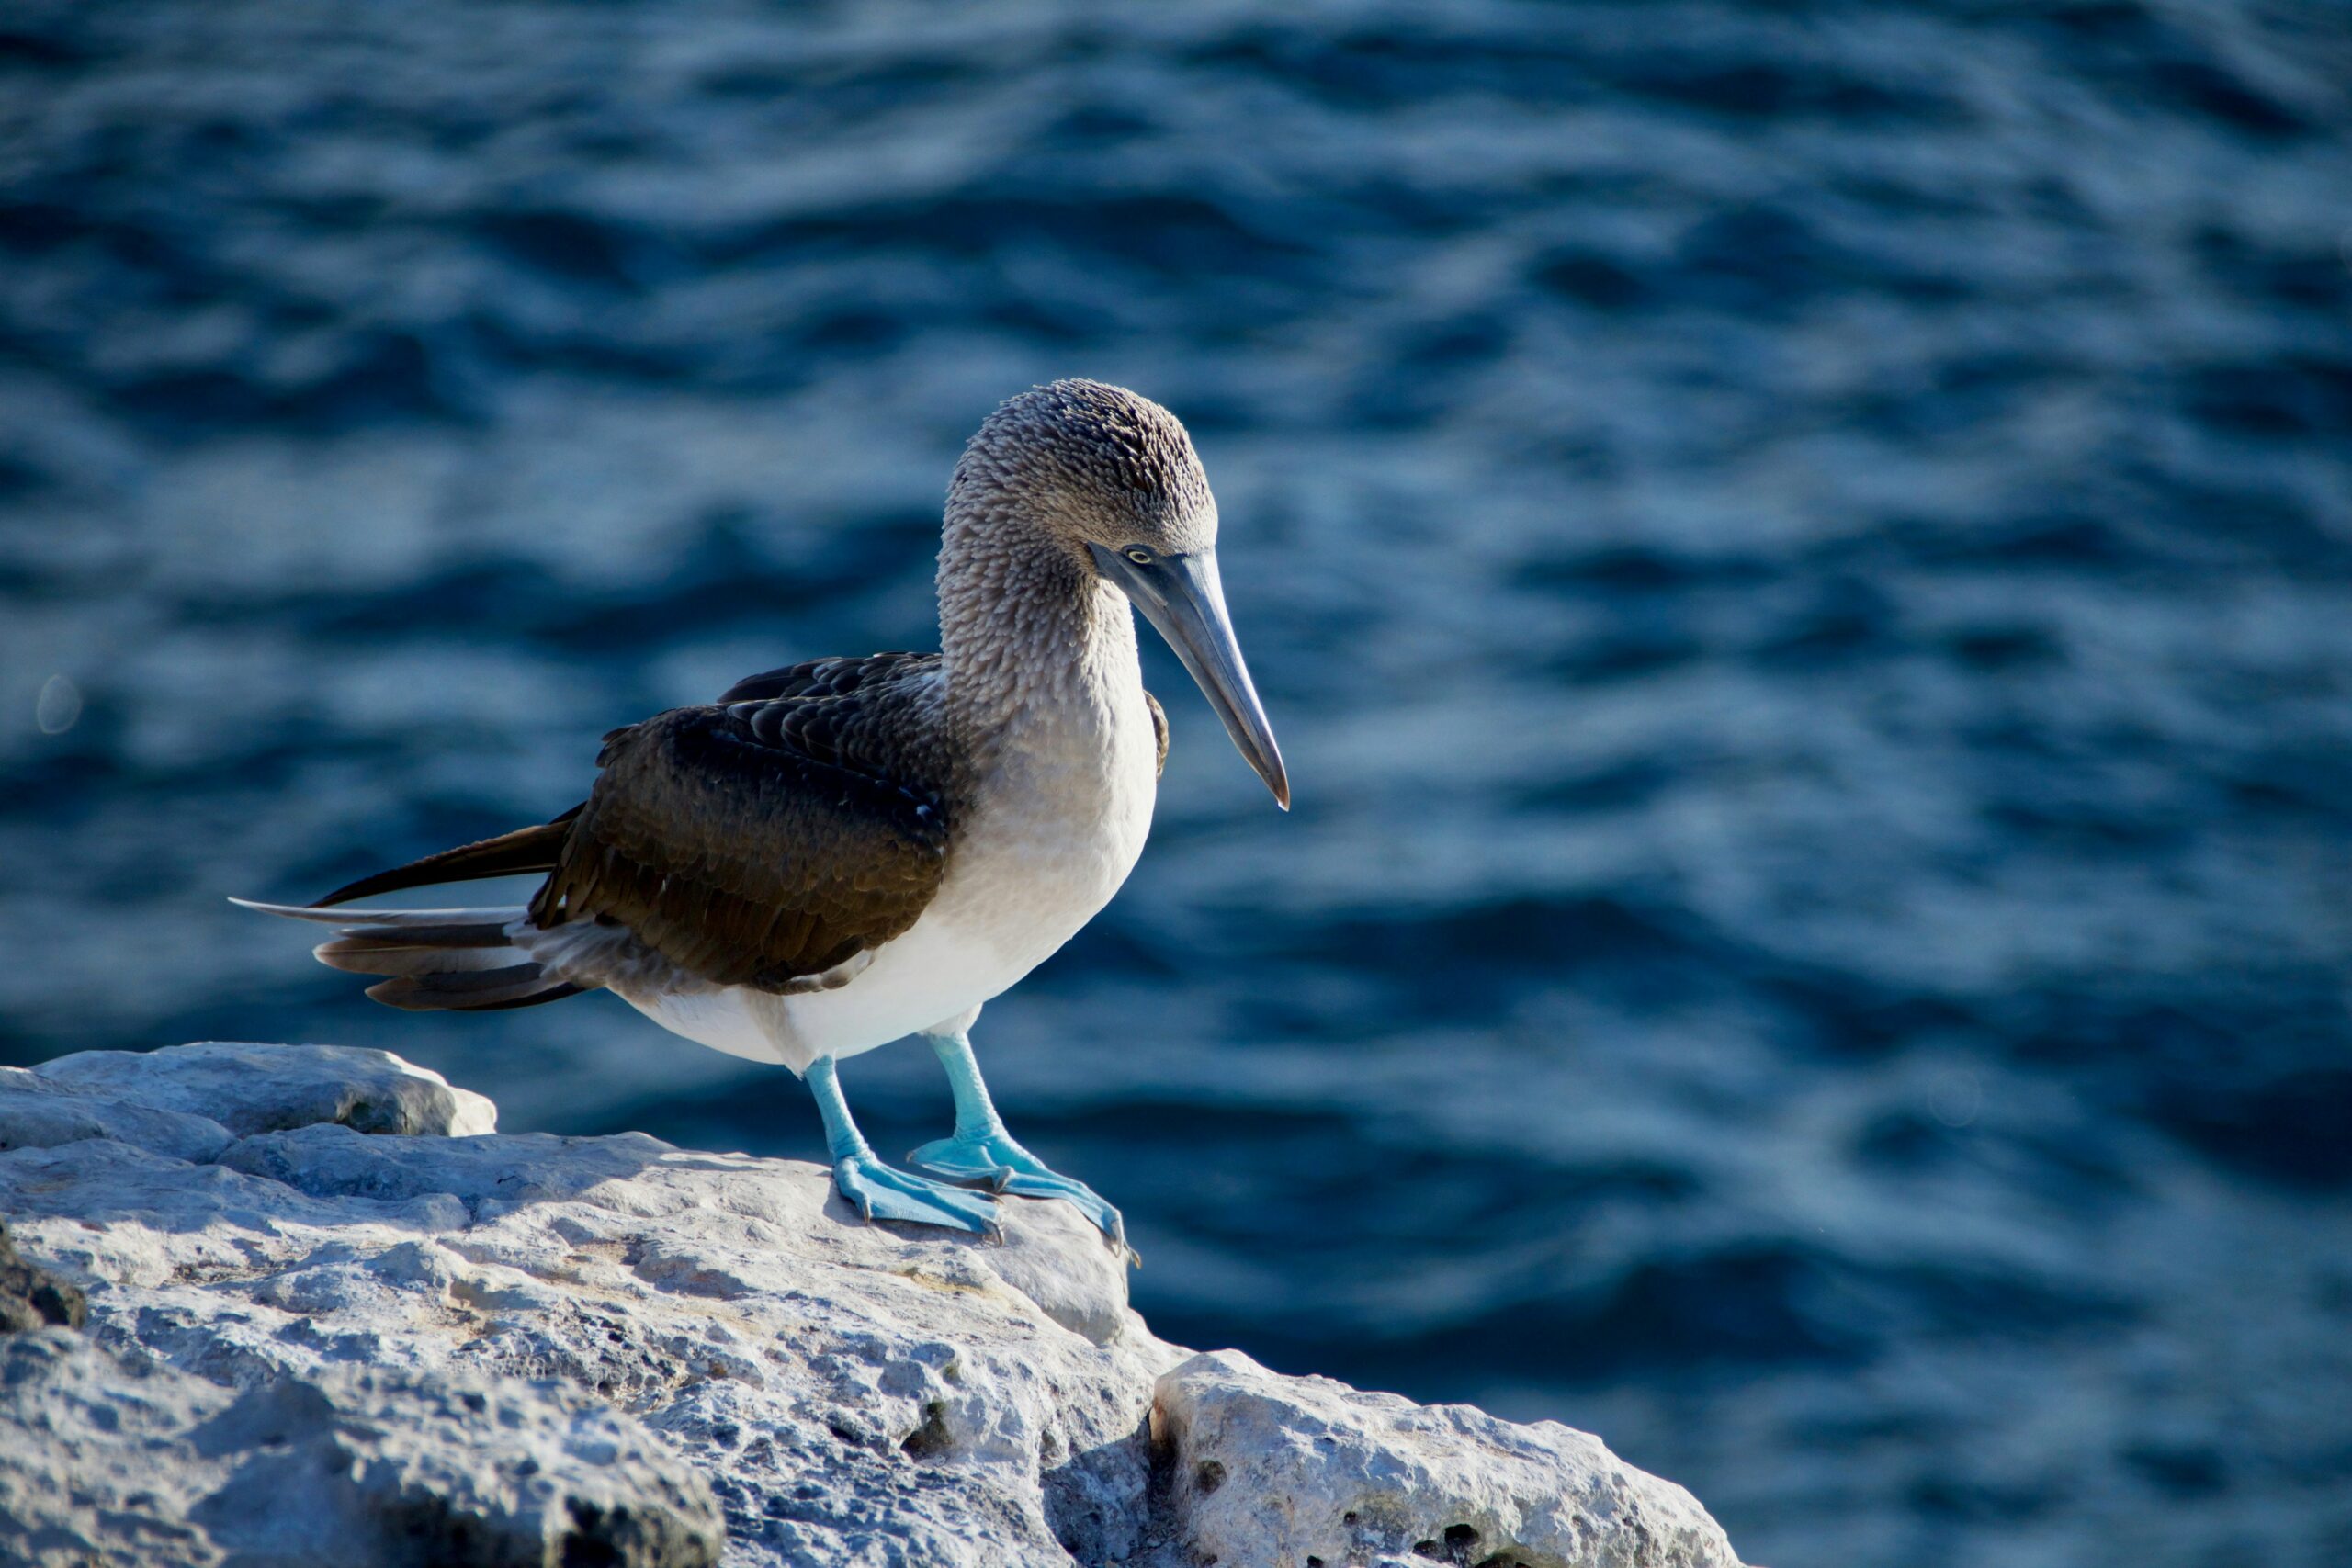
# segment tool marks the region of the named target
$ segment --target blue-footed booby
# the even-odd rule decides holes
[[[937,573],[941,651],[816,660],[743,679],[713,704],[674,709],[606,734],[588,799],[548,821],[358,880],[308,906],[247,906],[342,928],[314,953],[334,968],[382,976],[366,994],[399,1009],[470,1010],[520,1008],[606,988],[673,1032],[735,1055],[784,1065],[807,1081],[820,1108],[840,1193],[865,1217],[994,1232],[993,1192],[1071,1201],[1122,1246],[1121,1215],[1086,1185],[1052,1171],[1011,1136],[989,1099],[968,1038],[980,1009],[1061,946],[1110,900],[1143,850],[1168,742],[1164,713],[1143,687],[1131,604],[1170,641],[1248,761],[1287,808],[1287,774],[1229,622],[1215,555],[1217,507],[1183,425],[1159,404],[1120,388],[1071,378],[1012,398],[989,415],[964,450],[949,490]],[[954,1132],[909,1156],[919,1175],[880,1162],[854,1123],[835,1075],[837,1061],[911,1034],[925,1035],[946,1070],[955,1102]],[[527,905],[410,910],[334,908],[383,892],[520,874],[545,874]]]

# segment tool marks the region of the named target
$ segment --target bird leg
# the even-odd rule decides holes
[[[956,1128],[951,1137],[928,1144],[910,1154],[908,1164],[948,1179],[987,1186],[994,1191],[1033,1198],[1058,1198],[1068,1201],[1091,1220],[1116,1247],[1125,1247],[1124,1221],[1119,1212],[1084,1184],[1055,1173],[1010,1135],[990,1100],[966,1032],[926,1035],[946,1073],[956,1102]]]
[[[877,1219],[931,1224],[996,1237],[1001,1234],[992,1201],[960,1189],[889,1168],[879,1160],[855,1124],[839,1085],[834,1059],[827,1056],[814,1059],[805,1075],[823,1121],[839,1193],[870,1223]]]

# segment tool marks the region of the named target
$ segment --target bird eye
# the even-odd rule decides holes
[[[1130,547],[1124,552],[1130,560],[1139,565],[1150,565],[1154,558],[1150,550],[1140,547]]]

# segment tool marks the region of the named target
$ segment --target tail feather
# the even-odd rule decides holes
[[[511,945],[514,934],[509,925],[503,921],[474,924],[455,924],[379,926],[371,924],[356,926],[326,945],[339,952],[357,953],[420,947],[446,949],[497,948]]]
[[[582,807],[575,807],[548,822],[424,857],[407,864],[356,880],[316,901],[318,906],[333,906],[372,896],[415,887],[516,874],[552,873],[556,868],[572,820]]]
[[[313,947],[313,956],[325,965],[350,973],[383,976],[477,972],[509,967],[530,959],[527,953],[513,945],[483,946],[458,945],[447,947],[380,941],[366,937],[340,939]]]
[[[481,1011],[506,1010],[539,1005],[584,993],[594,987],[567,983],[560,983],[548,989],[528,993],[511,999],[471,1003],[458,1010]]]
[[[290,906],[232,897],[228,902],[255,911],[335,926],[345,932],[406,931],[441,926],[477,926],[488,923],[504,924],[526,913],[522,906],[431,908],[427,909],[338,909],[307,906]]]
[[[395,976],[368,987],[366,994],[380,1003],[410,1010],[484,1010],[535,1005],[579,993],[579,987],[547,976],[537,962],[526,961],[497,969]]]
[[[499,1010],[560,1000],[591,987],[548,972],[515,942],[527,928],[526,912],[521,906],[412,910],[329,909],[232,899],[233,903],[266,913],[334,926],[336,936],[312,949],[320,962],[346,972],[386,976],[366,993],[376,1000],[405,1010]]]

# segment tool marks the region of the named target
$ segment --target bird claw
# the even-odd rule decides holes
[[[953,1137],[927,1144],[907,1156],[910,1166],[952,1181],[987,1187],[992,1192],[1034,1199],[1060,1199],[1073,1204],[1097,1226],[1114,1248],[1125,1250],[1124,1221],[1120,1212],[1082,1183],[1057,1174],[1009,1136],[999,1133],[981,1138]]]
[[[883,1221],[931,1224],[1001,1240],[1002,1229],[992,1200],[963,1189],[890,1168],[868,1154],[842,1160],[835,1165],[835,1184],[843,1198],[869,1223]]]

